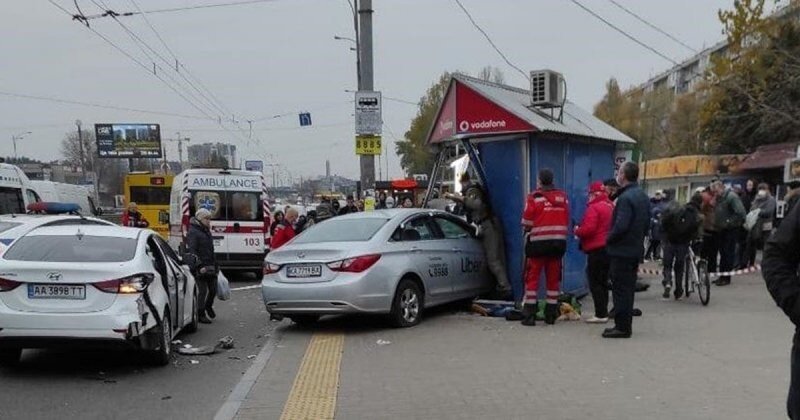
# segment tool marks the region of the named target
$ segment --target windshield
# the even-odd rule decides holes
[[[169,205],[170,201],[171,187],[130,187],[130,201],[138,204],[136,205]]]
[[[202,208],[208,209],[212,214],[212,220],[218,220],[243,221],[257,221],[263,219],[263,209],[261,205],[261,192],[227,191],[193,191],[193,198],[190,203],[190,213],[193,215],[196,210]]]
[[[5,214],[18,213],[16,214],[24,213],[24,203],[22,197],[21,190],[18,188],[0,188],[0,214]]]
[[[338,219],[334,218],[318,224],[304,232],[295,239],[293,243],[297,244],[327,242],[357,242],[370,240],[388,221],[388,219],[376,218]]]
[[[54,235],[44,235],[40,236],[28,236],[18,239],[2,258],[8,260],[54,262],[86,262],[90,263],[103,262],[122,262],[132,260],[136,250],[137,240],[133,238],[106,237],[102,236]]]

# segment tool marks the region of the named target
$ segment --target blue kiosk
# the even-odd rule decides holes
[[[570,200],[571,219],[580,221],[586,208],[589,182],[613,177],[615,170],[624,160],[625,151],[635,144],[634,140],[570,102],[564,100],[549,107],[536,107],[531,105],[535,100],[530,91],[461,75],[453,75],[428,136],[428,144],[441,150],[436,166],[442,165],[444,152],[448,147],[457,144],[469,153],[471,169],[486,188],[494,211],[500,220],[504,231],[508,275],[512,284],[515,298],[520,298],[524,292],[523,276],[524,258],[523,237],[520,223],[526,195],[536,187],[536,178],[539,168],[549,168],[554,171],[556,186],[566,191]],[[571,234],[565,257],[562,290],[579,296],[588,293],[584,272],[586,259]]]

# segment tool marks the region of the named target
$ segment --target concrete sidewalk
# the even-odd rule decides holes
[[[789,353],[793,328],[769,298],[760,276],[735,277],[733,285],[722,288],[713,286],[710,306],[703,307],[695,295],[684,301],[662,301],[659,280],[651,279],[651,290],[637,295],[637,306],[645,312],[643,317],[634,319],[634,338],[627,340],[609,340],[599,337],[605,325],[588,325],[582,322],[561,322],[554,326],[523,327],[519,323],[456,312],[451,307],[435,311],[420,325],[410,329],[390,329],[375,319],[343,318],[324,320],[313,330],[302,330],[285,323],[283,339],[240,410],[239,418],[279,418],[309,339],[314,332],[342,331],[345,337],[336,410],[336,419],[375,419],[388,418],[435,419],[508,418],[728,419],[785,418],[785,396],[788,385]],[[591,300],[587,299],[585,311],[591,308]]]

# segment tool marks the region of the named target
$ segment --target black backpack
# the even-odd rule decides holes
[[[668,241],[674,243],[687,243],[694,239],[697,235],[701,220],[699,212],[696,208],[688,204],[683,206],[673,203],[663,212],[661,222],[663,231],[666,235]]]

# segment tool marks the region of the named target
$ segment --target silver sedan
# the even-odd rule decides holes
[[[279,249],[269,253],[265,260],[262,293],[267,310],[273,315],[284,315],[301,324],[313,323],[325,314],[362,313],[389,314],[394,325],[401,327],[413,326],[420,322],[423,309],[449,302],[473,297],[491,288],[484,251],[472,228],[462,220],[440,211],[425,209],[394,209],[350,214],[333,218],[315,225]]]

